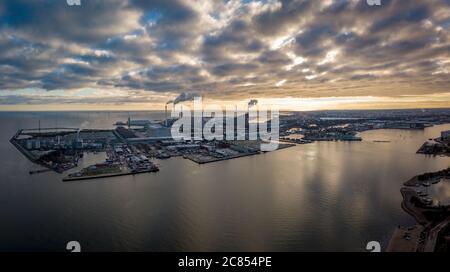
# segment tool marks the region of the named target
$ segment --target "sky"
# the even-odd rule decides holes
[[[0,110],[148,110],[164,108],[165,103],[183,93],[200,94],[207,103],[234,103],[256,99],[265,104],[275,103],[282,109],[299,110],[340,109],[433,108],[450,106],[450,0],[381,0],[381,6],[369,6],[365,0],[269,0],[255,1],[231,0],[225,1],[203,0],[81,0],[81,6],[69,6],[65,0],[1,0],[0,5]]]

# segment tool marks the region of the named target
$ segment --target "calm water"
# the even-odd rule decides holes
[[[13,250],[64,250],[67,241],[78,240],[85,251],[363,251],[368,241],[377,240],[385,247],[395,227],[400,224],[411,224],[415,222],[400,208],[401,196],[399,191],[403,182],[418,173],[438,170],[450,166],[450,158],[418,156],[415,152],[427,138],[438,136],[441,130],[450,129],[450,125],[429,128],[424,131],[382,130],[362,133],[363,142],[347,143],[326,142],[300,146],[270,153],[200,166],[182,158],[175,158],[159,162],[161,171],[157,173],[69,183],[62,183],[60,174],[50,173],[30,176],[27,171],[38,168],[22,156],[8,141],[18,128],[36,127],[40,118],[42,127],[55,125],[109,128],[116,120],[126,120],[128,113],[111,113],[0,113],[0,154],[2,161],[0,168],[0,251]],[[129,113],[136,118],[161,118],[163,113]],[[374,143],[373,140],[391,140],[391,143]]]

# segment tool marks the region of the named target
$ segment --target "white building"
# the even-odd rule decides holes
[[[450,130],[446,131],[442,131],[441,134],[441,138],[444,139],[450,139]]]

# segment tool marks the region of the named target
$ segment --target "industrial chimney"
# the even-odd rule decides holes
[[[168,126],[168,122],[167,118],[168,120],[167,111],[167,103],[165,106],[165,122],[164,120],[165,126]]]

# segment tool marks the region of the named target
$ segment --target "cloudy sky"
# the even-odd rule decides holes
[[[450,0],[381,0],[382,6],[368,6],[365,0],[264,0],[260,1],[238,0],[219,1],[209,0],[81,0],[81,6],[68,6],[65,0],[1,0],[0,5],[0,110],[97,109],[158,109],[181,93],[201,93],[205,100],[216,102],[230,102],[258,99],[264,103],[276,103],[286,108],[297,109],[440,107],[450,107]]]

